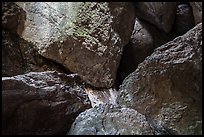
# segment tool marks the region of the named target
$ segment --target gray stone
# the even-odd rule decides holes
[[[76,74],[67,75],[62,73],[58,73],[53,71],[48,71],[46,72],[31,72],[23,75],[19,75],[12,77],[3,77],[2,80],[2,134],[5,135],[52,135],[56,134],[61,135],[65,134],[69,129],[74,121],[78,114],[91,107],[91,104],[86,93],[84,89],[83,83],[80,79]]]
[[[23,29],[21,24],[22,24],[26,15],[25,11],[13,2],[3,2],[2,5],[2,36],[2,76],[11,76],[23,74],[34,71],[40,71],[55,70],[59,72],[70,73],[70,72],[63,67],[56,63],[52,61],[48,60],[40,55],[39,54],[32,43],[26,41],[18,36],[17,33],[18,33]]]
[[[135,11],[136,15],[145,20],[153,24],[161,30],[167,33],[168,33],[171,31],[174,21],[176,13],[177,5],[179,3],[175,2],[135,2]]]
[[[123,48],[128,43],[134,24],[134,9],[131,3],[110,3],[104,2],[100,3],[92,2],[72,2],[62,3],[42,2],[28,2],[24,3],[16,3],[26,11],[26,18],[23,32],[18,34],[24,39],[33,43],[36,47],[41,55],[45,57],[53,60],[61,64],[74,73],[78,73],[80,77],[88,83],[96,87],[104,87],[108,88],[114,85],[117,70]]]
[[[16,34],[4,29],[2,29],[2,76],[13,76],[23,74],[30,72],[34,72],[51,71],[57,71],[63,73],[70,74],[71,72],[59,64],[47,59],[40,55],[39,54],[35,49],[33,44],[28,42],[21,38]]]
[[[145,116],[137,112],[136,110],[128,108],[122,108],[111,105],[99,105],[99,106],[89,109],[84,112],[83,112],[77,117],[70,130],[68,134],[71,135],[153,135],[153,132],[151,128],[147,122]]]
[[[119,93],[117,100],[118,104],[124,107],[129,107],[135,109],[139,112],[145,115],[148,121],[154,129],[159,134],[202,134],[202,73],[202,22],[182,36],[180,36],[158,48],[140,64],[137,69],[126,78],[120,88]]]
[[[171,32],[167,34],[159,29],[153,25],[144,20],[137,18],[135,20],[135,24],[134,29],[131,36],[130,43],[124,47],[123,53],[119,68],[118,69],[117,76],[117,80],[121,83],[128,75],[134,71],[135,71],[138,66],[139,63],[143,62],[145,58],[153,53],[154,49],[155,49],[163,44],[164,44],[172,40],[179,35],[179,34],[174,31],[171,31]]]

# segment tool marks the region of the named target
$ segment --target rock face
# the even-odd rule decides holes
[[[118,80],[121,81],[129,74],[133,72],[137,67],[138,64],[140,63],[153,51],[154,45],[152,36],[148,30],[144,25],[144,23],[137,18],[136,17],[135,22],[134,29],[130,38],[130,43],[124,47],[124,49],[122,57],[119,68],[118,69]]]
[[[114,84],[117,70],[121,56],[123,46],[127,44],[133,28],[134,22],[134,9],[130,3],[95,3],[90,2],[80,3],[69,2],[65,3],[33,2],[29,2],[25,3],[18,3],[26,12],[26,18],[24,26],[25,29],[19,35],[26,40],[35,44],[40,54],[45,57],[53,60],[61,64],[71,71],[80,75],[80,77],[88,83],[96,87],[110,87]]]
[[[34,72],[28,73],[24,75],[20,75],[12,77],[3,77],[2,80],[2,133],[5,135],[23,135],[29,134],[36,135],[40,135],[64,134],[70,129],[71,125],[79,113],[91,107],[91,104],[86,93],[84,92],[83,83],[77,75],[68,75],[51,71],[46,72]]]
[[[176,13],[177,6],[177,2],[135,2],[135,11],[137,15],[138,16],[147,21],[153,24],[159,28],[161,30],[167,33],[168,33],[171,31],[172,25],[173,25]]]
[[[11,31],[12,32],[16,33],[17,31],[21,32],[23,28],[22,29],[23,25],[19,26],[19,24],[23,24],[26,17],[26,15],[25,11],[13,2],[2,2],[2,27]]]
[[[137,69],[124,80],[122,85],[120,88],[120,92],[118,96],[117,101],[121,106],[125,107],[129,107],[135,109],[146,116],[148,121],[155,130],[160,134],[202,134],[202,76],[202,22],[182,36],[178,37],[172,41],[165,44],[155,50],[153,54],[145,59],[145,61],[140,64]]]
[[[191,6],[192,6],[193,12],[195,23],[196,24],[200,23],[201,21],[202,23],[202,2],[190,2]]]
[[[56,63],[50,60],[48,60],[40,55],[38,53],[32,44],[22,39],[16,34],[11,32],[4,29],[2,29],[2,76],[13,76],[23,74],[34,71],[37,72],[47,71],[51,71],[55,70],[59,72],[70,74],[71,72],[59,64]]]
[[[37,51],[33,48],[34,46],[33,44],[26,41],[19,37],[17,34],[19,31],[21,27],[19,27],[25,16],[25,13],[19,6],[12,2],[6,2],[1,5],[3,5],[2,10],[3,11],[2,16],[2,28],[3,26],[2,33],[2,76],[11,76],[23,74],[33,71],[38,71],[57,70],[58,72],[71,73],[63,67],[56,63],[46,59],[40,55],[39,55]]]
[[[163,44],[164,44],[169,41],[172,40],[179,35],[179,34],[172,30],[171,32],[167,34],[161,31],[153,25],[144,20],[137,18],[136,17],[135,22],[134,29],[131,36],[130,41],[130,43],[124,47],[122,58],[118,69],[117,75],[117,79],[121,84],[125,77],[127,76],[131,73],[137,68],[138,64],[144,61],[144,59],[152,53],[153,53],[154,49],[155,49]]]
[[[182,35],[187,32],[187,31],[191,29],[195,26],[193,14],[191,6],[188,4],[179,4],[177,10],[176,16],[173,28],[181,35]]]
[[[99,106],[89,109],[82,113],[77,117],[70,130],[68,134],[71,135],[151,135],[154,133],[153,132],[146,120],[145,116],[139,113],[133,109],[116,107],[112,105],[99,105]]]

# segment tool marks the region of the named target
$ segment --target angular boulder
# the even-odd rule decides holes
[[[45,2],[28,2],[24,3],[16,3],[26,11],[26,18],[24,26],[25,29],[19,35],[26,40],[35,44],[39,53],[43,56],[59,63],[74,73],[78,73],[81,78],[93,86],[98,87],[110,87],[114,85],[117,70],[123,48],[128,43],[134,24],[134,9],[131,3],[110,3],[104,2],[100,3],[92,2],[69,2],[65,3]]]
[[[24,10],[13,2],[3,2],[2,5],[2,58],[2,76],[13,76],[23,74],[34,71],[40,71],[55,70],[59,72],[70,73],[70,72],[63,67],[56,63],[52,61],[48,60],[40,55],[39,54],[32,43],[28,42],[23,39],[19,37],[18,33],[22,30],[22,25],[21,25],[25,18],[26,14]]]
[[[153,135],[153,131],[147,122],[145,116],[139,113],[133,109],[127,108],[122,108],[111,105],[99,105],[99,106],[89,109],[84,112],[83,112],[77,117],[70,130],[68,134],[69,135]]]
[[[45,72],[31,72],[23,75],[19,75],[12,77],[2,77],[2,134],[5,135],[64,135],[69,129],[74,121],[78,114],[91,107],[91,104],[86,93],[84,92],[83,83],[80,79],[76,74],[67,75],[62,73],[58,73],[53,71],[49,71]]]
[[[135,11],[136,15],[145,20],[155,25],[156,27],[165,32],[168,33],[171,31],[175,18],[177,6],[178,3],[176,2],[135,2]]]
[[[160,134],[202,134],[202,64],[202,22],[182,36],[180,36],[156,49],[153,54],[152,54],[145,59],[145,61],[140,64],[137,69],[126,78],[120,88],[119,93],[117,100],[118,104],[124,107],[128,107],[132,108],[145,115],[148,121],[155,130]]]

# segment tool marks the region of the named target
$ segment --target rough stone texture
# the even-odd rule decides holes
[[[22,74],[33,71],[34,71],[58,70],[56,71],[61,72],[71,73],[63,67],[56,63],[52,61],[46,59],[40,55],[38,53],[34,48],[33,44],[26,41],[21,38],[17,35],[17,31],[19,31],[20,25],[23,20],[24,15],[25,17],[25,12],[13,2],[3,2],[2,5],[2,36],[2,76],[12,76]]]
[[[87,2],[84,3],[80,2],[55,3],[45,2],[27,2],[25,3],[18,3],[26,12],[27,17],[25,21],[24,28],[25,28],[23,32],[18,34],[23,38],[35,44],[40,54],[45,57],[54,60],[63,65],[74,73],[78,73],[83,80],[96,87],[110,87],[114,84],[117,70],[121,56],[121,53],[124,45],[128,44],[134,23],[134,9],[131,3],[113,3],[101,2],[103,3]]]
[[[2,82],[2,134],[7,135],[18,135],[22,134],[25,135],[29,134],[34,135],[40,135],[65,134],[69,129],[74,121],[78,114],[91,107],[91,104],[86,93],[84,92],[83,83],[80,79],[76,74],[67,75],[62,73],[58,73],[53,71],[49,71],[45,72],[31,72],[24,75],[20,75],[12,77],[2,77]]]
[[[187,32],[187,31],[191,29],[195,26],[193,14],[191,6],[188,4],[179,4],[177,8],[177,11],[175,20],[173,28],[174,29],[181,35],[182,35]]]
[[[167,33],[168,33],[171,31],[172,25],[173,25],[176,13],[177,5],[179,3],[175,2],[135,2],[135,11],[136,15],[149,22],[153,24],[163,31]]]
[[[37,72],[48,71],[52,71],[56,70],[56,71],[65,73],[70,74],[71,72],[63,67],[63,66],[45,58],[38,54],[38,52],[33,48],[33,44],[26,41],[21,38],[16,34],[12,33],[9,31],[2,29],[2,76],[13,76],[23,74],[34,71]]]
[[[9,32],[2,30],[2,76],[11,76],[21,74],[25,72],[26,71],[26,67],[24,61],[22,57],[22,54],[18,44],[15,42],[16,40],[14,36],[14,34],[10,34]]]
[[[154,129],[158,131],[158,134],[202,134],[202,76],[202,22],[182,36],[178,37],[172,41],[165,44],[155,50],[153,54],[145,59],[145,61],[140,64],[137,69],[124,80],[120,88],[119,94],[117,100],[118,104],[124,107],[129,107],[135,109],[146,116],[148,121]]]
[[[97,105],[104,104],[110,104],[117,105],[116,100],[118,92],[115,88],[105,89],[95,89],[92,87],[86,87],[85,91],[88,95],[89,99],[90,99],[92,107],[99,106]]]
[[[22,24],[21,26],[18,25],[24,23],[25,17],[26,19],[26,15],[25,11],[13,2],[2,2],[2,27],[9,30],[10,31],[16,33],[17,31],[21,32],[23,28]]]
[[[202,2],[190,2],[191,6],[192,6],[194,18],[195,24],[197,24],[201,22],[202,22]]]
[[[118,69],[117,76],[117,80],[118,80],[120,84],[125,78],[127,76],[134,71],[135,71],[139,63],[143,62],[146,57],[153,53],[154,49],[171,40],[172,40],[179,35],[179,34],[172,30],[171,32],[167,34],[161,31],[153,25],[144,20],[137,18],[135,20],[135,24],[134,29],[131,36],[130,43],[124,47],[122,58]]]
[[[70,130],[68,134],[71,135],[151,135],[154,133],[153,132],[146,120],[145,116],[137,112],[136,110],[127,108],[122,108],[111,105],[99,105],[99,106],[89,109],[84,112],[83,112],[77,117]]]

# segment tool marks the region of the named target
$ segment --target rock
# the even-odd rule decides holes
[[[145,115],[148,121],[151,125],[158,133],[156,134],[202,134],[202,76],[202,22],[182,36],[180,36],[156,49],[153,54],[152,54],[145,59],[145,61],[140,64],[137,69],[126,78],[120,88],[119,93],[117,100],[118,104],[124,107],[128,107],[132,108]]]
[[[134,9],[131,3],[109,3],[105,2],[101,3],[85,2],[86,3],[80,2],[77,3],[73,2],[64,3],[36,2],[30,2],[28,3],[18,3],[26,12],[27,17],[24,24],[24,31],[19,35],[26,40],[35,44],[38,51],[42,56],[55,61],[61,64],[74,73],[78,73],[81,78],[93,86],[109,88],[114,85],[117,70],[123,48],[128,43],[134,24]]]
[[[21,32],[23,28],[22,29],[23,25],[19,26],[19,24],[23,24],[26,17],[25,11],[13,2],[2,2],[2,27],[5,29],[7,29],[12,32],[15,33],[18,31],[19,32]]]
[[[23,75],[19,75],[12,77],[2,77],[2,134],[7,135],[26,135],[30,134],[35,135],[51,135],[56,134],[61,135],[66,133],[69,129],[74,121],[78,114],[91,107],[91,104],[86,93],[84,91],[83,83],[78,76],[73,74],[69,75],[52,71],[48,71],[46,72],[31,72]]]
[[[174,28],[176,32],[177,32],[181,35],[182,35],[187,32],[187,31],[191,29],[195,26],[194,21],[194,19],[192,9],[190,5],[186,4],[179,4],[177,10],[176,16],[173,28]]]
[[[151,128],[147,122],[145,116],[137,112],[136,110],[128,108],[122,108],[111,105],[99,105],[99,106],[89,109],[84,112],[83,112],[78,116],[73,124],[68,134],[71,135],[152,135],[153,133],[152,129]]]
[[[195,24],[197,24],[201,22],[202,22],[202,2],[190,2],[191,7],[192,6],[194,18]]]
[[[15,75],[22,74],[26,71],[26,68],[23,57],[22,58],[22,53],[19,47],[19,46],[16,41],[18,41],[17,40],[14,34],[10,34],[9,32],[2,30],[2,76],[11,76]]]
[[[136,17],[135,22],[134,29],[131,36],[130,43],[124,47],[124,49],[122,57],[119,68],[118,69],[118,80],[121,82],[127,75],[131,73],[136,69],[138,64],[140,63],[153,51],[154,45],[152,36],[146,28],[143,22],[137,18]]]
[[[117,105],[116,99],[118,94],[118,92],[115,88],[105,89],[95,89],[92,87],[86,87],[85,92],[87,93],[92,105],[92,107],[99,106],[97,105],[104,104],[108,104]]]
[[[135,2],[135,11],[136,15],[145,20],[155,25],[156,27],[165,32],[168,33],[170,32],[173,25],[176,13],[177,6],[177,2]]]
[[[21,38],[16,34],[12,33],[8,30],[2,29],[2,76],[13,76],[23,74],[34,71],[36,72],[49,71],[57,71],[63,73],[69,74],[72,73],[61,65],[54,62],[45,58],[38,54],[33,44],[26,41]]]
[[[120,85],[124,79],[131,73],[137,69],[139,63],[143,62],[145,58],[153,53],[154,49],[171,40],[172,40],[179,35],[179,34],[174,31],[172,31],[167,34],[161,31],[153,25],[144,20],[137,18],[135,20],[135,24],[134,29],[131,36],[130,43],[124,47],[124,48],[121,61],[118,69],[117,76],[117,80],[119,81]]]
[[[55,70],[59,72],[70,73],[70,72],[63,67],[56,63],[52,61],[46,59],[40,55],[38,53],[33,44],[28,42],[21,38],[17,35],[17,32],[20,32],[20,27],[22,30],[22,25],[18,25],[23,23],[23,19],[26,15],[24,10],[14,3],[12,2],[3,2],[2,5],[2,9],[3,13],[2,14],[2,24],[3,28],[2,31],[2,76],[11,76],[23,74],[33,71],[40,71]]]

